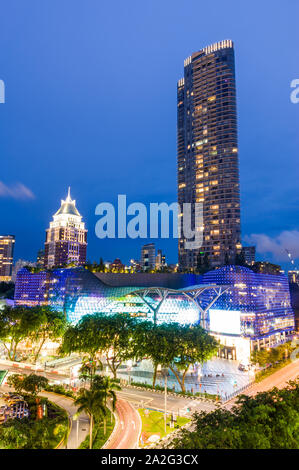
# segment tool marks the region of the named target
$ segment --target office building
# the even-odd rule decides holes
[[[37,254],[37,258],[36,263],[37,267],[44,267],[45,261],[45,250],[43,249],[39,249],[41,250],[38,250]]]
[[[155,245],[154,243],[150,243],[143,246],[141,252],[141,264],[143,269],[146,270],[153,269],[155,268],[156,256],[156,250]]]
[[[161,249],[158,249],[156,258],[155,267],[157,269],[161,269],[166,266],[166,259],[165,254],[163,254]]]
[[[46,231],[45,254],[45,259],[44,264],[46,268],[51,268],[55,266],[64,266],[69,264],[82,265],[86,263],[87,231],[81,216],[76,207],[76,201],[71,199],[70,188],[69,188],[66,200],[62,200],[60,209],[54,214],[53,219],[50,223],[50,227]]]
[[[296,270],[292,270],[288,271],[288,275],[289,283],[297,284],[299,287],[299,271],[295,269]]]
[[[11,281],[13,262],[13,256],[15,241],[15,237],[12,235],[2,235],[0,238],[0,282],[9,282]]]
[[[256,247],[254,246],[243,246],[242,251],[243,257],[244,255],[244,260],[247,264],[252,265],[255,261]]]

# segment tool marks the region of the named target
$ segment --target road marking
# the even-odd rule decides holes
[[[118,394],[120,397],[125,399],[130,402],[138,405],[139,406],[143,401],[143,404],[148,404],[154,400],[153,398],[146,397],[142,395],[131,394],[126,392],[118,392]]]

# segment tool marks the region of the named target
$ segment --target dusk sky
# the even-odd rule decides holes
[[[98,240],[95,235],[95,206],[104,201],[115,203],[118,194],[126,194],[129,202],[176,202],[176,83],[183,75],[183,62],[186,57],[205,46],[223,39],[232,39],[235,45],[240,171],[242,240],[258,246],[258,258],[281,263],[287,268],[285,248],[293,252],[299,263],[299,133],[299,105],[291,102],[291,81],[299,78],[299,0],[282,0],[242,2],[238,0],[214,1],[188,0],[112,0],[108,2],[97,0],[78,1],[74,0],[14,0],[0,3],[0,78],[6,84],[5,103],[0,105],[0,148],[1,162],[0,185],[0,234],[16,235],[15,258],[35,260],[38,249],[43,247],[46,229],[71,185],[71,193],[88,227],[88,260],[121,258],[124,262],[140,257],[140,247],[149,240]],[[152,240],[166,252],[167,262],[177,262],[177,240]]]

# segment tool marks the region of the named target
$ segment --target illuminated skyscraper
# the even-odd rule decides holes
[[[240,251],[240,206],[238,154],[236,97],[234,50],[232,40],[225,40],[207,47],[193,54],[184,61],[184,78],[179,80],[177,90],[178,122],[177,126],[178,140],[178,201],[181,207],[183,203],[193,203],[192,222],[194,228],[194,203],[203,203],[203,226],[194,229],[203,230],[203,243],[201,248],[193,249],[186,249],[183,234],[179,240],[179,263],[182,268],[197,266],[200,257],[208,259],[211,266],[215,266],[234,262],[236,253]]]
[[[13,254],[15,241],[15,237],[12,235],[5,236],[0,236],[0,282],[9,282],[11,281],[13,261]]]
[[[82,222],[82,217],[76,207],[76,201],[71,199],[69,188],[66,200],[62,200],[60,209],[54,214],[52,223],[50,221],[50,228],[46,230],[45,255],[45,267],[50,268],[54,266],[62,266],[72,263],[76,265],[83,265],[86,261],[87,233],[84,222]]]

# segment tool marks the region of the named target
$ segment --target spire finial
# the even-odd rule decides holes
[[[71,199],[70,191],[70,187],[69,185],[68,190],[67,201],[70,201]]]

